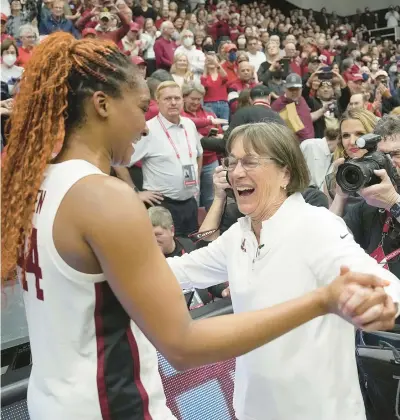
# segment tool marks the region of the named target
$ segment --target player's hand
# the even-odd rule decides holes
[[[390,283],[373,275],[357,273],[351,272],[348,267],[342,266],[340,270],[340,275],[324,289],[325,297],[324,301],[327,312],[335,313],[348,321],[353,323],[352,315],[357,322],[361,320],[356,318],[360,313],[355,311],[361,304],[365,305],[361,309],[366,316],[361,321],[366,321],[379,318],[382,314],[383,310],[382,305],[386,299],[385,295],[380,288],[387,287]],[[369,309],[375,307],[372,315],[366,313]],[[355,285],[360,287],[355,289]],[[374,296],[375,289],[377,289]],[[365,288],[368,290],[363,290]]]
[[[141,191],[139,192],[138,193],[139,197],[143,203],[144,203],[151,206],[159,205],[163,202],[163,197],[161,193],[153,191]]]
[[[223,298],[229,297],[231,296],[230,292],[230,288],[228,286],[227,288],[223,290],[221,294]]]

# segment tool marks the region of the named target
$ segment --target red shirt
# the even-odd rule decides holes
[[[206,117],[210,116],[217,117],[214,113],[206,111],[200,106],[199,110],[195,113],[190,113],[184,110],[182,111],[181,115],[188,118],[192,120],[196,126],[197,130],[202,137],[207,137],[210,130],[214,126],[210,122],[210,120]],[[204,150],[203,153],[203,166],[214,162],[217,160],[217,155],[215,152]]]
[[[304,140],[314,138],[315,136],[314,128],[310,110],[304,98],[300,96],[300,98],[296,104],[296,111],[304,126],[304,128],[296,133],[297,136],[300,142]],[[287,98],[283,95],[276,99],[273,103],[271,107],[275,111],[279,113],[289,104],[293,102],[292,100]]]
[[[232,63],[228,61],[226,61],[222,63],[221,66],[225,71],[227,75],[228,83],[229,84],[237,80],[237,71],[238,67],[236,62]]]
[[[214,42],[217,40],[218,36],[218,30],[214,23],[211,25],[206,25],[206,30],[207,34],[213,38]]]
[[[159,109],[157,101],[153,99],[151,99],[149,105],[149,107],[146,113],[145,114],[145,120],[148,121],[158,115],[159,111]]]
[[[168,40],[163,37],[159,37],[154,44],[154,49],[156,61],[156,69],[164,69],[169,71],[173,63],[175,50],[176,50],[177,46],[175,42],[171,40]]]
[[[168,19],[164,18],[160,18],[156,20],[155,25],[158,30],[159,30],[163,22],[164,22]]]
[[[294,73],[298,74],[299,76],[303,76],[303,72],[301,67],[296,60],[297,59],[292,59],[292,60],[289,65],[291,72]]]
[[[24,47],[19,47],[18,50],[18,58],[16,64],[19,66],[24,67],[27,63],[31,57],[33,52],[33,48],[28,49],[22,48]]]
[[[241,27],[231,27],[230,30],[230,37],[233,42],[237,42],[236,41],[238,37],[242,32],[243,31],[239,28]]]
[[[201,76],[200,80],[203,86],[205,87],[206,91],[204,98],[204,102],[208,102],[227,101],[228,95],[227,91],[227,87],[228,77],[222,77],[219,73],[216,80],[212,79],[211,75]]]

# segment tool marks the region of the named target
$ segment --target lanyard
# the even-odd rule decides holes
[[[370,254],[378,263],[383,263],[384,261],[384,267],[385,269],[389,269],[387,263],[393,259],[400,255],[400,248],[397,249],[387,255],[386,256],[383,250],[383,241],[388,232],[389,232],[391,220],[392,220],[391,216],[389,212],[387,212],[387,216],[382,231],[382,238],[380,243],[376,249]]]
[[[180,161],[180,155],[177,148],[170,135],[164,124],[159,116],[160,115],[156,115],[161,127],[166,135],[172,147],[173,147],[177,157]],[[192,157],[192,150],[189,141],[187,132],[185,128],[183,127],[185,135],[189,153],[190,160]]]

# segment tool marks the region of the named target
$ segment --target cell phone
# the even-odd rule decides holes
[[[330,70],[330,72],[326,72],[320,73],[318,74],[318,78],[321,80],[331,80],[333,78],[333,74]]]
[[[219,128],[211,128],[208,134],[208,137],[213,137],[217,136],[219,130],[217,129]]]
[[[320,69],[324,72],[331,72],[332,70],[333,69],[329,66],[326,66]]]
[[[279,61],[281,65],[283,68],[283,72],[284,74],[288,74],[289,72],[289,64],[291,59],[288,57],[284,57],[279,60]]]

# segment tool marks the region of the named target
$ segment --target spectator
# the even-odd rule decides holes
[[[270,81],[271,75],[267,72],[272,71],[276,71],[281,70],[280,63],[280,57],[279,44],[270,39],[267,45],[267,58],[265,62],[261,64],[259,69],[257,73],[258,75],[258,80],[264,84],[264,85],[268,85],[269,79]]]
[[[285,93],[276,100],[272,105],[272,109],[280,114],[283,119],[287,124],[296,134],[300,142],[315,137],[314,132],[313,121],[310,109],[302,95],[302,80],[300,76],[294,73],[286,77]]]
[[[157,30],[159,30],[161,29],[161,25],[169,19],[169,9],[167,4],[164,4],[164,5],[161,11],[161,17],[156,20],[155,23]]]
[[[91,12],[77,22],[77,26],[79,29],[86,28],[95,28],[98,38],[112,41],[121,47],[121,41],[130,30],[130,22],[125,13],[117,8],[115,4],[111,4],[110,11],[103,12],[99,6],[94,7]],[[121,27],[117,28],[113,28],[115,17],[116,15],[121,22]]]
[[[313,185],[322,190],[325,178],[333,169],[333,154],[338,144],[340,133],[338,126],[325,129],[324,138],[320,138],[304,140],[300,145],[301,150],[306,161],[310,175],[310,185]]]
[[[350,110],[357,109],[366,109],[366,105],[364,97],[365,96],[361,93],[357,94],[355,94],[351,95],[350,100],[348,105],[348,109]]]
[[[157,18],[157,12],[149,5],[147,0],[139,0],[139,5],[133,8],[133,16],[136,17],[140,17],[140,16],[146,19],[152,19],[154,22]]]
[[[182,92],[184,103],[184,108],[182,115],[192,120],[196,126],[196,128],[201,137],[222,137],[222,132],[220,124],[228,124],[227,120],[218,119],[215,114],[204,109],[201,104],[203,101],[205,90],[203,86],[197,82],[194,82],[183,85]],[[200,206],[204,207],[208,211],[213,199],[213,189],[212,176],[215,169],[218,165],[217,155],[214,151],[204,150],[201,175],[200,180]],[[210,134],[210,130],[214,128],[218,131],[214,134]]]
[[[392,96],[389,87],[389,81],[387,72],[383,70],[379,70],[375,75],[375,79],[376,91],[380,93],[382,104],[382,114],[388,114],[395,108],[400,105],[400,97],[397,95]]]
[[[147,85],[149,89],[150,95],[150,101],[148,109],[145,115],[145,117],[146,121],[147,121],[153,118],[158,115],[159,112],[157,100],[156,101],[155,94],[158,87],[162,82],[159,80],[153,77],[149,77],[148,79],[147,77]]]
[[[153,19],[146,19],[144,25],[143,31],[141,35],[142,44],[143,56],[147,64],[147,76],[149,76],[155,71],[156,67],[155,55],[154,50],[154,44],[156,40],[156,28]]]
[[[194,37],[193,33],[189,30],[183,30],[180,37],[182,45],[178,47],[175,51],[174,55],[182,54],[186,55],[190,64],[191,70],[196,80],[200,80],[200,76],[204,71],[205,60],[205,56],[203,52],[197,49],[194,43]]]
[[[37,33],[37,29],[33,26],[29,24],[21,25],[19,36],[22,45],[18,49],[18,54],[17,65],[23,67],[24,67],[31,57],[38,38]]]
[[[134,65],[137,66],[139,72],[143,77],[145,80],[146,78],[147,64],[143,58],[139,56],[135,56],[135,55],[131,57],[131,60]]]
[[[192,74],[188,58],[185,54],[178,54],[174,56],[173,64],[170,71],[174,81],[181,87],[182,87],[184,83],[194,80],[193,72]]]
[[[228,43],[223,46],[223,50],[226,55],[226,60],[223,61],[221,65],[226,73],[228,81],[228,84],[234,82],[237,78],[238,67],[237,60],[237,49],[236,44]]]
[[[54,0],[51,7],[51,12],[50,16],[45,19],[42,19],[39,26],[39,35],[48,35],[52,33],[57,31],[61,31],[69,33],[76,38],[80,38],[80,33],[74,25],[71,20],[66,19],[64,13],[64,4],[65,4],[63,0]]]
[[[197,203],[195,197],[198,192],[198,179],[201,172],[203,151],[200,142],[200,138],[194,123],[190,119],[180,116],[183,108],[183,101],[181,89],[175,82],[164,82],[157,88],[156,97],[159,107],[159,114],[147,123],[149,131],[147,138],[137,144],[130,164],[141,160],[143,165],[143,186],[145,190],[157,192],[163,196],[162,206],[167,208],[172,214],[177,236],[185,236],[197,230]]]
[[[161,68],[169,71],[174,61],[174,53],[177,47],[176,43],[172,39],[172,35],[174,31],[174,27],[172,22],[166,21],[161,24],[161,36],[155,41],[154,48],[157,69]]]
[[[8,18],[6,26],[8,34],[15,38],[19,36],[21,26],[26,24],[30,24],[36,16],[37,10],[34,4],[30,4],[33,2],[27,2],[26,4],[31,7],[26,7],[25,10],[22,10],[22,5],[21,0],[12,0],[10,5],[11,7],[11,14]]]
[[[122,51],[127,55],[132,56],[138,56],[142,55],[142,51],[143,43],[139,38],[139,34],[140,26],[135,22],[131,22],[129,26],[129,30],[126,35],[122,38],[121,42],[122,46]]]
[[[152,207],[147,210],[153,227],[153,232],[157,241],[158,246],[166,258],[178,257],[191,252],[196,249],[196,245],[187,237],[175,237],[175,231],[171,214],[166,208],[160,207]],[[227,287],[223,282],[222,284],[210,287],[206,289],[195,289],[197,294],[204,305],[212,301],[216,297],[221,298],[227,295],[223,293]]]
[[[0,16],[1,20],[1,42],[8,38],[12,38],[11,36],[7,34],[6,29],[7,31],[6,25],[8,18],[7,20],[7,15],[6,15],[3,13],[2,12]]]
[[[371,12],[370,11],[369,7],[365,7],[365,12],[363,13],[362,20],[362,24],[369,30],[376,29],[378,24],[378,15]]]
[[[82,38],[94,39],[97,38],[97,33],[95,29],[93,28],[85,28],[82,32]]]
[[[228,90],[228,99],[230,111],[233,115],[237,107],[237,100],[239,95],[242,90],[247,89],[251,89],[258,84],[254,81],[254,67],[250,63],[246,61],[242,61],[238,67],[238,76],[237,80],[229,85]]]
[[[399,14],[394,8],[393,6],[390,6],[387,13],[385,14],[385,18],[387,22],[387,27],[395,27],[399,26],[400,15]]]
[[[9,95],[12,96],[15,94],[15,88],[21,77],[24,69],[16,65],[18,57],[18,49],[16,44],[13,39],[5,39],[1,44],[1,56],[2,60],[1,65],[1,73],[0,77],[2,82],[4,82],[7,86]]]
[[[249,59],[250,64],[254,67],[255,71],[258,72],[260,65],[267,60],[265,54],[258,49],[258,38],[252,36],[247,39],[247,52]]]
[[[201,82],[206,91],[204,98],[205,106],[211,108],[218,118],[229,120],[229,106],[227,100],[228,96],[227,87],[228,80],[226,72],[218,61],[218,59],[214,51],[209,51],[206,57],[205,68],[203,76],[201,78]]]

